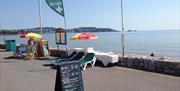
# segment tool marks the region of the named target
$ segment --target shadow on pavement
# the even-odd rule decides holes
[[[57,66],[56,66],[52,64],[43,64],[43,66],[48,67],[50,67],[52,69],[57,69]]]
[[[36,70],[29,70],[26,72],[35,72],[48,71],[52,71],[49,69],[38,69]]]
[[[11,56],[7,57],[4,57],[4,59],[23,59],[25,57],[18,57]]]

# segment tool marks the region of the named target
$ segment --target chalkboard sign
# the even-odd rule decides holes
[[[57,68],[56,78],[55,91],[84,91],[82,77],[82,75],[79,62],[75,61],[69,61],[61,63],[60,63]]]

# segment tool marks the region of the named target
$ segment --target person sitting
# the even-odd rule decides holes
[[[33,39],[31,37],[28,41],[28,44],[29,46],[33,45]]]
[[[154,53],[151,53],[150,56],[153,57],[155,56]]]
[[[21,44],[19,48],[17,50],[13,56],[14,57],[22,57],[23,55],[24,52],[25,54],[27,50],[27,46],[23,44]]]

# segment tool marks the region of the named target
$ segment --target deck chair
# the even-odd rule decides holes
[[[27,53],[27,55],[25,57],[26,60],[32,60],[30,59],[34,58],[35,53],[36,55],[37,49],[37,45],[33,45],[29,47]]]
[[[37,52],[37,47],[38,46],[34,45],[32,47],[32,53],[35,55]]]
[[[64,59],[60,59],[51,61],[52,64],[57,65],[57,64],[62,62],[67,61],[79,60],[84,57],[85,53],[83,52],[79,52],[80,53],[76,53],[78,54],[73,57],[74,58]]]
[[[65,60],[71,59],[78,53],[75,51],[73,51],[71,54],[66,57],[62,58],[53,58],[48,61],[52,61]]]
[[[23,58],[25,53],[27,52],[28,47],[25,45],[21,45],[14,54],[13,57],[22,57]]]
[[[71,54],[64,58],[61,59],[71,59],[78,53],[75,51],[74,50]]]
[[[93,53],[87,53],[83,59],[81,61],[80,59],[80,64],[81,68],[85,71],[86,68],[88,64],[91,64],[92,67],[94,67],[96,60],[95,54]]]

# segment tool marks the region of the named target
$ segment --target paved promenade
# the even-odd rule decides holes
[[[99,67],[95,66],[97,67],[92,68],[88,68],[87,70],[82,72],[83,76],[84,87],[85,91],[180,91],[180,77],[170,76],[162,74],[148,72],[142,71],[126,68],[118,67],[119,66],[105,68]],[[52,69],[49,65],[48,67],[49,62],[33,60],[29,61],[25,61],[21,59],[3,59],[12,55],[12,53],[10,52],[2,52],[2,50],[1,49],[0,56],[0,91],[54,91],[55,83],[56,70]]]

